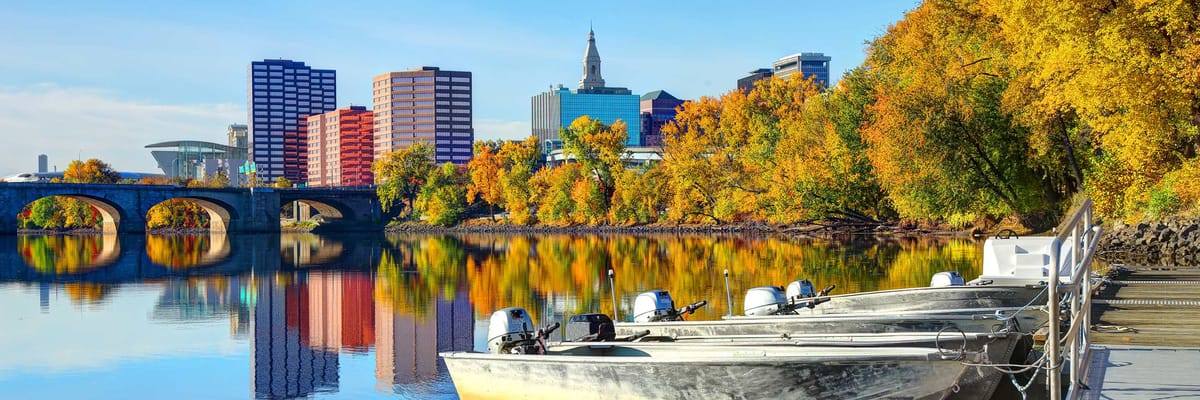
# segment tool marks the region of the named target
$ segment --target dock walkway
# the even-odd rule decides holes
[[[1200,348],[1183,348],[1107,345],[1097,345],[1093,347],[1091,370],[1087,384],[1089,389],[1083,392],[1082,399],[1141,400],[1164,399],[1200,399],[1200,382],[1197,378],[1197,371],[1200,371]]]
[[[1110,282],[1093,299],[1093,330],[1090,342],[1097,344],[1184,347],[1200,347],[1200,267],[1160,266],[1121,266],[1123,272],[1111,278]]]
[[[1093,331],[1090,336],[1093,344],[1086,390],[1082,394],[1082,399],[1200,399],[1200,379],[1196,379],[1200,364],[1200,267],[1164,266],[1119,266],[1120,274],[1112,274],[1105,288],[1093,298]]]

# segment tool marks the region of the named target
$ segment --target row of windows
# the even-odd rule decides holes
[[[302,87],[317,86],[323,84],[332,85],[336,84],[336,79],[330,79],[310,78],[308,75],[284,76],[282,74],[272,73],[270,77],[257,74],[252,79],[252,83],[263,83],[282,84],[289,81],[294,85]]]
[[[253,109],[256,111],[255,115],[259,115],[258,111],[267,111],[272,110],[279,111],[279,110],[296,113],[305,114],[310,114],[315,112],[320,113],[320,107],[301,107],[289,105],[286,106],[282,105],[255,105]]]
[[[313,94],[321,94],[320,90],[332,91],[336,91],[336,85],[311,85],[313,86],[295,84],[291,85],[268,84],[262,83],[256,83],[252,85],[252,89],[257,90],[268,90],[290,92],[294,92],[307,93],[311,90]]]

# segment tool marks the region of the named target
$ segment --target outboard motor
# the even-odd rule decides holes
[[[787,300],[782,289],[778,287],[770,286],[754,287],[747,291],[744,302],[744,314],[748,316],[757,316],[774,315],[784,312],[790,311]]]
[[[517,346],[535,339],[535,329],[531,318],[524,308],[511,307],[498,310],[491,315],[488,333],[488,352],[495,354],[507,354]]]
[[[673,300],[668,292],[663,290],[652,290],[640,294],[635,298],[634,307],[635,316],[634,321],[638,323],[653,322],[674,315],[676,311]]]
[[[581,314],[570,317],[565,328],[565,340],[570,341],[586,342],[599,341],[611,341],[615,339],[615,330],[612,319],[604,314],[592,313],[590,314]]]
[[[960,286],[966,285],[962,276],[957,271],[945,271],[934,274],[931,280],[930,287],[937,287]]]
[[[808,279],[801,279],[789,283],[786,290],[786,299],[799,299],[815,297],[816,295],[815,285]]]

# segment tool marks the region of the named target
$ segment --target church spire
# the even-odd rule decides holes
[[[594,31],[589,27],[588,44],[583,61],[583,76],[579,83],[579,89],[590,89],[598,87],[604,87],[605,83],[601,75],[601,61],[595,44]]]

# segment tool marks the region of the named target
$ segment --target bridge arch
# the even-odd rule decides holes
[[[92,195],[70,191],[63,191],[60,193],[51,193],[32,196],[18,200],[17,209],[16,213],[20,213],[25,206],[32,206],[33,203],[46,198],[57,197],[67,198],[83,202],[99,212],[101,218],[100,225],[101,231],[105,234],[114,234],[118,232],[122,219],[127,217],[128,213],[119,205],[104,198]],[[10,209],[5,212],[11,212]]]
[[[153,207],[167,202],[173,200],[184,200],[194,203],[207,213],[209,220],[209,232],[227,232],[230,228],[233,221],[239,217],[236,207],[224,201],[211,197],[193,194],[187,194],[176,196],[166,196],[162,199],[158,199],[143,210],[143,217],[147,216],[150,211]]]
[[[316,200],[303,198],[298,198],[294,200],[312,208],[326,220],[341,220],[354,219],[354,214],[348,211],[349,209],[345,204],[327,199]]]

